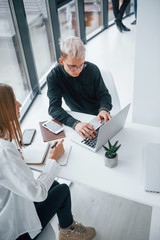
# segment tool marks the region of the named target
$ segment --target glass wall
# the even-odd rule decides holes
[[[130,5],[130,12],[134,12],[134,0],[131,0]]]
[[[53,63],[56,61],[54,47],[53,39],[51,34],[51,30],[50,26],[46,7],[45,0],[24,0],[24,4],[30,35],[35,62],[39,80],[43,79],[42,78],[51,67],[53,67]]]
[[[113,12],[112,1],[113,0],[108,0],[108,20],[109,24],[112,24],[115,19]],[[129,14],[134,12],[133,3],[134,0],[131,0],[130,3],[127,8],[125,14],[124,12],[124,17],[128,14]],[[120,0],[119,2],[120,6],[122,4],[122,0]]]
[[[85,17],[86,33],[86,35],[88,35],[98,29],[103,23],[102,24],[101,7],[101,0],[86,0],[84,1]]]
[[[0,82],[8,84],[12,86],[16,95],[16,97],[21,104],[23,104],[31,91],[30,85],[28,81],[27,80],[25,72],[20,49],[20,44],[18,41],[17,37],[13,23],[9,6],[7,1],[3,1],[1,2],[0,11]]]
[[[112,4],[112,0],[108,0],[108,20],[109,24],[113,22],[114,18],[113,9]]]
[[[82,40],[86,43],[88,39],[93,37],[103,29],[108,26],[108,18],[110,22],[113,18],[112,4],[110,0],[54,0],[23,0],[19,1],[15,0],[0,0],[0,82],[8,84],[12,86],[17,98],[23,105],[21,113],[22,119],[31,103],[40,92],[40,89],[46,81],[46,77],[51,68],[55,65],[58,59],[60,50],[58,41],[60,37],[66,37],[71,35],[76,36],[81,36]],[[133,0],[132,0],[130,10],[133,11]],[[107,14],[107,5],[108,3],[109,15],[109,18]]]
[[[61,35],[62,38],[66,38],[68,36],[78,36],[77,27],[77,22],[76,9],[76,5],[75,0],[72,1],[64,5],[58,9],[58,15],[60,27],[60,31]]]

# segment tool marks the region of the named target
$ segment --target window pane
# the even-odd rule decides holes
[[[75,7],[75,0],[74,0],[66,4],[58,9],[58,14],[60,27],[61,37],[67,38],[65,37],[69,36],[78,36],[77,29],[77,21]]]
[[[109,23],[114,20],[115,17],[114,16],[113,12],[112,1],[110,0],[108,0],[108,19]]]
[[[13,89],[15,93],[17,99],[23,104],[31,91],[31,89],[26,77],[23,64],[22,61],[22,57],[16,34],[11,15],[8,3],[7,1],[3,1],[2,3],[1,1],[0,16],[0,69],[0,82],[8,84],[13,87]]]
[[[36,66],[39,80],[40,80],[47,71],[52,67],[54,62],[56,61],[55,57],[55,53],[53,45],[53,41],[51,35],[51,30],[48,18],[48,15],[46,7],[45,0],[36,0],[38,1],[32,0],[24,0],[24,5],[26,13],[29,29],[31,41]]]
[[[98,29],[102,24],[101,19],[101,0],[86,0],[84,1],[85,5],[84,4],[85,12],[85,19],[86,29],[86,33],[87,35]]]
[[[134,0],[131,0],[130,5],[130,13],[134,13]]]

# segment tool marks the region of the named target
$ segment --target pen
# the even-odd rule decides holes
[[[55,146],[56,148],[56,145],[59,143],[56,143],[52,146],[51,147],[52,150]]]

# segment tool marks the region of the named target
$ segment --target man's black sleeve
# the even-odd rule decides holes
[[[47,95],[49,99],[49,107],[48,111],[49,115],[50,115],[55,119],[64,124],[70,127],[74,127],[76,123],[78,120],[74,118],[69,114],[62,108],[62,95],[61,90],[58,85],[57,82],[56,75],[54,69],[49,73],[49,74],[47,77],[47,82],[48,88]]]

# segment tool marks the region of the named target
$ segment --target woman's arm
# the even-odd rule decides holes
[[[1,166],[0,173],[0,184],[11,191],[19,195],[32,201],[37,201],[37,202],[45,200],[48,194],[48,191],[54,180],[57,174],[60,169],[60,167],[56,162],[56,161],[52,159],[48,159],[48,161],[44,171],[42,173],[37,180],[34,179],[33,174],[31,170],[27,165],[24,160],[23,161],[20,155],[20,154],[13,144],[11,142],[10,147],[1,148],[0,151]]]

